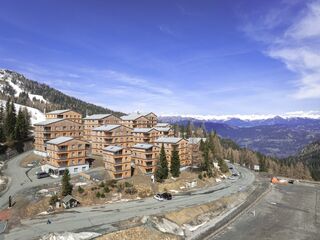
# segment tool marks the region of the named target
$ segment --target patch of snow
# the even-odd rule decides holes
[[[40,194],[44,194],[49,192],[49,190],[47,189],[42,189],[37,192]]]
[[[165,218],[161,218],[153,217],[151,221],[158,230],[165,233],[169,233],[181,236],[184,236],[184,232],[181,227],[177,224]]]
[[[101,234],[93,232],[85,232],[75,233],[69,232],[65,232],[63,233],[50,233],[45,235],[40,238],[40,240],[87,240],[95,238],[101,236]]]
[[[39,122],[44,121],[45,121],[45,114],[40,111],[40,110],[30,107],[28,107],[23,105],[17,104],[15,102],[15,106],[17,113],[21,107],[22,108],[26,107],[28,111],[31,116],[31,123],[32,125]],[[1,100],[0,100],[0,102],[5,108],[6,102],[7,101]]]
[[[36,100],[42,101],[46,103],[47,103],[47,99],[46,101],[43,96],[34,94],[28,93],[30,100],[33,100],[34,97]]]
[[[204,222],[198,225],[193,225],[195,226],[187,224],[183,224],[183,227],[189,231],[192,232],[196,230],[207,223],[207,221]]]
[[[78,182],[76,183],[75,184],[76,187],[80,186],[84,186],[88,184],[84,182]]]

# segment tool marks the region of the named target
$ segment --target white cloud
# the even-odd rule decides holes
[[[296,19],[294,19],[290,26],[283,30],[279,37],[272,41],[268,41],[270,47],[267,53],[270,57],[277,59],[283,62],[289,70],[297,74],[297,78],[294,82],[294,86],[297,90],[291,95],[297,99],[316,99],[320,98],[320,44],[319,40],[320,34],[320,2],[317,1],[307,5],[305,10],[301,11]]]

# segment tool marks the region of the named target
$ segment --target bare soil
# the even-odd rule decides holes
[[[117,239],[126,240],[135,240],[139,239],[150,240],[178,240],[183,239],[179,237],[174,235],[160,232],[152,228],[148,228],[147,226],[137,226],[139,227],[129,228],[131,229],[121,230],[116,232],[110,233],[107,234],[97,238],[97,240],[119,240]]]

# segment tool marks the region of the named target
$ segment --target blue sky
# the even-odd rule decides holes
[[[34,80],[46,83],[68,94],[90,102],[124,112],[143,111],[152,111],[162,114],[216,114],[281,114],[286,112],[319,110],[320,104],[320,1],[272,0],[267,1],[239,0],[190,0],[186,1],[170,0],[123,1],[83,0],[72,1],[34,0],[2,0],[0,11],[0,68],[6,68],[17,71]]]

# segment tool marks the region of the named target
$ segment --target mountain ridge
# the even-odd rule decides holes
[[[59,109],[64,109],[71,108],[85,115],[86,113],[90,114],[103,113],[112,113],[118,116],[124,115],[124,113],[116,111],[89,103],[86,102],[75,97],[70,96],[46,84],[31,80],[25,77],[24,75],[14,71],[6,69],[0,69],[0,100],[6,100],[12,97],[15,103],[38,109],[43,112],[45,108],[47,112],[48,111]]]

